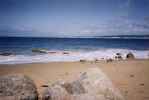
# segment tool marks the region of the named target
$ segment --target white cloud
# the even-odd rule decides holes
[[[75,29],[68,28],[70,27],[63,29],[63,28],[55,30],[56,31],[50,31],[51,28],[49,28],[49,31],[43,31],[36,29],[30,28],[32,27],[21,26],[5,27],[1,27],[0,32],[0,36],[6,35],[11,36],[15,35],[24,36],[22,35],[31,36],[92,36],[109,35],[128,35],[145,34],[149,34],[149,22],[148,17],[146,17],[143,19],[139,21],[135,21],[131,20],[126,16],[121,16],[117,18],[116,19],[110,20],[101,24],[93,24],[87,25],[83,27],[78,27],[80,26],[73,28]]]
[[[116,34],[123,35],[121,34],[128,35],[126,34],[130,35],[129,34],[131,35],[135,34],[133,35],[140,34],[149,34],[149,23],[147,23],[144,21],[139,22],[135,22],[131,20],[130,20],[126,17],[120,17],[120,18],[106,22],[105,24],[96,25],[85,27],[84,29],[80,30],[80,33],[88,35],[111,35]]]

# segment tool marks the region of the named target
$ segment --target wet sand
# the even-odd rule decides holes
[[[46,63],[26,64],[6,65],[0,65],[0,77],[1,75],[12,74],[24,74],[29,76],[33,79],[37,86],[39,92],[43,91],[41,86],[47,84],[51,84],[58,80],[70,80],[78,76],[81,72],[85,72],[88,68],[93,67],[97,67],[99,68],[108,76],[115,86],[116,87],[119,89],[122,94],[126,99],[127,100],[149,100],[149,60],[130,60],[128,61],[116,61],[110,62],[108,63],[104,61],[92,62],[54,62]]]

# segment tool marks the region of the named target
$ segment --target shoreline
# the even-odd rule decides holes
[[[89,51],[88,52],[86,51],[51,51],[43,49],[33,49],[33,50],[32,54],[26,55],[28,54],[18,54],[14,55],[13,53],[9,52],[1,53],[0,58],[0,64],[17,64],[34,63],[40,63],[57,62],[74,62],[82,60],[88,61],[105,60],[111,59],[114,60],[119,60],[119,58],[124,60],[128,59],[126,58],[129,53],[132,53],[133,57],[137,59],[149,59],[149,50],[140,50],[142,51],[137,50],[121,49],[105,49]]]
[[[106,63],[119,62],[135,61],[149,61],[149,58],[143,59],[144,58],[140,59],[136,58],[134,59],[120,59],[122,60],[110,59],[113,60],[109,62],[106,60],[110,60],[108,59],[99,59],[91,60],[81,59],[77,61],[55,61],[41,62],[37,62],[23,63],[12,63],[8,64],[10,63],[6,64],[8,63],[4,64],[3,63],[1,64],[0,62],[0,68],[3,64],[5,66],[6,65],[10,66],[8,65],[12,66],[10,65],[22,65],[35,64],[43,64],[56,63],[89,63],[93,64],[94,62],[94,64],[103,62]]]

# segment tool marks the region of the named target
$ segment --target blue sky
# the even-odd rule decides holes
[[[149,0],[0,0],[0,36],[49,36],[47,37],[54,36],[92,36],[113,35],[136,35],[149,34]]]

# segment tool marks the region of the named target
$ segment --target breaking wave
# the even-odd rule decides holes
[[[127,53],[132,52],[136,58],[141,59],[148,59],[149,57],[149,50],[137,50],[121,49],[101,49],[103,50],[90,51],[86,52],[88,51],[76,51],[78,52],[67,51],[67,54],[62,53],[65,51],[60,51],[53,54],[54,53],[50,54],[51,53],[46,54],[30,55],[20,55],[4,56],[0,56],[0,64],[14,64],[31,63],[36,63],[40,62],[44,63],[49,62],[65,62],[80,61],[78,60],[83,59],[91,61],[97,59],[101,60],[102,59],[114,58],[116,54],[117,53],[121,53],[121,56],[125,59]]]

